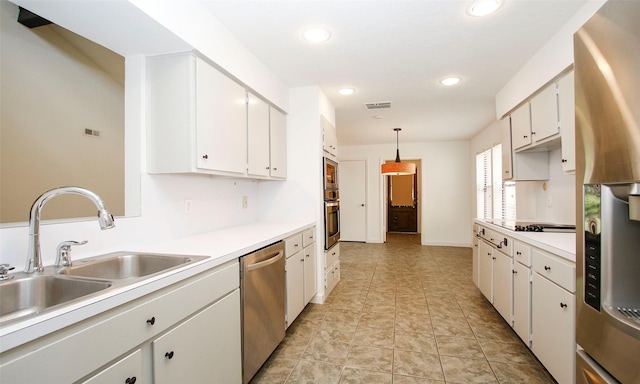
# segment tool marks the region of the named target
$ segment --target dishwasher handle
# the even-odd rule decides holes
[[[275,253],[269,258],[260,262],[247,265],[247,272],[257,269],[259,269],[270,265],[280,260],[284,255],[283,251],[279,251]]]

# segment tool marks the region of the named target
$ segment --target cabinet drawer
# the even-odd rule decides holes
[[[143,382],[142,367],[142,353],[140,348],[133,353],[113,364],[88,380],[83,382],[83,384],[103,384],[114,383]]]
[[[0,375],[6,382],[54,382],[65,383],[74,382],[96,370],[107,362],[119,357],[123,352],[131,349],[159,334],[188,316],[239,287],[239,263],[234,261],[157,292],[128,303],[76,325],[71,326],[18,348],[6,355],[3,354]],[[41,369],[33,369],[34,361],[41,365]],[[9,356],[16,356],[15,361]]]
[[[325,269],[332,265],[335,261],[339,259],[340,253],[340,243],[339,243],[326,252],[325,250],[325,263],[324,265]]]
[[[287,259],[296,253],[302,250],[303,246],[303,238],[302,232],[289,237],[284,240],[285,244],[285,255]]]
[[[531,247],[524,243],[518,241],[514,241],[514,259],[524,265],[530,267],[531,265]]]
[[[573,293],[575,292],[575,265],[562,260],[558,257],[539,250],[534,248],[531,252],[532,256],[532,269],[537,273]]]
[[[315,226],[304,231],[302,235],[303,237],[303,247],[306,247],[311,244],[315,241]]]

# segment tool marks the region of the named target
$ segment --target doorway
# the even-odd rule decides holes
[[[420,229],[419,188],[420,160],[408,161],[416,164],[417,169],[416,174],[412,175],[389,176],[387,183],[387,230],[389,233],[408,234],[418,234]]]
[[[367,180],[366,176],[367,166],[366,160],[342,160],[339,165],[340,189],[341,224],[340,235],[341,241],[365,242],[367,237],[366,214],[366,190]]]

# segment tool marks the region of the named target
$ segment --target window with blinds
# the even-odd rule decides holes
[[[500,143],[476,155],[476,167],[477,207],[476,217],[484,219],[500,219],[515,222],[516,218],[515,183],[502,181],[502,147]]]

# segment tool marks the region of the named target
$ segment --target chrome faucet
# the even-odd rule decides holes
[[[67,194],[77,194],[85,197],[94,203],[98,211],[98,219],[100,227],[103,230],[115,227],[113,216],[108,211],[104,202],[98,195],[91,191],[80,187],[68,186],[50,190],[42,194],[33,204],[31,208],[29,220],[29,237],[28,252],[25,270],[26,273],[41,272],[44,270],[41,254],[39,236],[39,232],[41,211],[46,202],[55,196]]]

